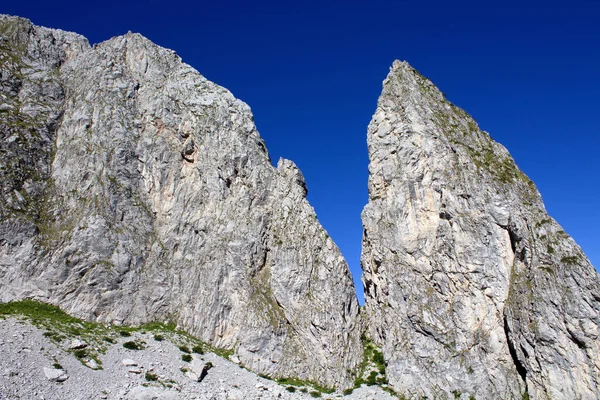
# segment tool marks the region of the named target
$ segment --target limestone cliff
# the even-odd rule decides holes
[[[399,393],[422,396],[474,396],[478,399],[521,399],[525,392],[531,399],[597,399],[600,395],[600,278],[579,247],[546,212],[537,188],[517,167],[505,148],[491,139],[465,112],[447,101],[439,90],[406,63],[396,61],[383,85],[377,108],[368,129],[369,171],[369,203],[363,211],[364,232],[362,260],[370,334],[383,347],[389,381]]]
[[[207,343],[233,350],[248,369],[276,377],[293,376],[331,386],[347,387],[362,354],[357,323],[358,306],[349,270],[339,250],[317,220],[306,198],[306,187],[301,173],[291,161],[281,159],[274,169],[248,106],[180,60],[174,52],[160,47],[137,34],[127,34],[90,47],[86,39],[75,34],[35,26],[23,19],[0,15],[0,302],[31,298],[55,304],[76,317],[116,324],[137,324],[149,321],[171,321]]]

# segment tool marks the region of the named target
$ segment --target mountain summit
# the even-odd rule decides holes
[[[491,139],[463,110],[451,104],[435,86],[405,62],[395,61],[384,83],[376,111],[368,128],[369,170],[369,203],[363,211],[364,232],[362,261],[370,335],[382,346],[388,366],[388,378],[396,389],[433,398],[438,393],[468,393],[480,398],[520,398],[523,392],[535,399],[598,398],[600,382],[600,341],[598,335],[600,316],[600,278],[579,247],[546,212],[537,188],[517,167],[505,148]]]
[[[88,320],[117,324],[139,324],[151,321],[170,321],[209,344],[234,351],[246,368],[274,377],[294,376],[329,386],[349,386],[362,355],[357,325],[358,305],[349,269],[336,245],[317,221],[313,208],[307,203],[304,179],[292,161],[282,159],[274,169],[247,105],[181,61],[175,52],[159,47],[137,33],[119,36],[92,47],[79,35],[38,27],[23,19],[0,16],[2,67],[0,85],[3,101],[0,123],[1,144],[0,301],[30,298],[58,305],[69,314]]]

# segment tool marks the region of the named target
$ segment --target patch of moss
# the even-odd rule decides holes
[[[308,386],[314,388],[316,391],[329,394],[334,392],[335,390],[334,388],[330,388],[322,386],[314,382],[306,380],[295,378],[288,377],[286,378],[280,378],[276,379],[276,382],[282,385],[289,385],[299,387],[304,387]],[[268,376],[267,379],[271,379]]]

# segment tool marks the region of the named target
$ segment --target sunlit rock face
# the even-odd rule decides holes
[[[292,161],[280,160],[276,169],[272,166],[264,144],[255,127],[249,107],[181,61],[177,55],[136,34],[124,35],[90,47],[86,39],[76,34],[34,26],[26,19],[0,16],[0,136],[0,301],[32,298],[56,304],[70,314],[90,320],[120,324],[137,324],[150,321],[171,321],[196,336],[216,346],[233,350],[247,368],[276,377],[293,376],[330,386],[347,387],[362,356],[357,323],[358,306],[350,273],[341,253],[318,222],[312,207],[307,203],[304,178]]]
[[[370,334],[383,348],[389,381],[399,393],[435,398],[472,395],[479,399],[521,399],[525,392],[533,399],[597,399],[600,395],[600,341],[598,335],[600,320],[600,279],[581,249],[546,212],[537,188],[516,166],[505,148],[491,139],[464,111],[448,102],[435,86],[406,63],[396,61],[384,83],[376,111],[368,128],[369,172],[369,202],[363,212],[364,235],[362,260]]]

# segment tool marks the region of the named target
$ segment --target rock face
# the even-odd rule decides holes
[[[138,34],[128,34],[91,47],[85,38],[75,34],[33,26],[27,19],[0,16],[0,186],[0,300],[4,302],[28,297],[58,305],[70,314],[90,320],[120,324],[137,324],[150,321],[171,321],[197,337],[216,346],[234,350],[242,364],[255,371],[277,377],[291,376],[318,382],[327,386],[348,386],[362,353],[357,324],[358,307],[348,266],[306,200],[306,187],[301,173],[291,161],[280,160],[276,169],[272,166],[264,144],[255,128],[249,107],[181,61],[175,53],[157,46]]]
[[[464,111],[449,103],[435,86],[404,62],[396,61],[384,83],[378,106],[368,130],[369,170],[369,202],[363,213],[364,232],[362,260],[370,334],[383,348],[390,382],[398,392],[435,398],[460,394],[465,398],[472,395],[479,399],[521,399],[525,392],[533,399],[595,399],[600,397],[600,278],[579,247],[546,212],[537,188],[516,166],[505,148],[492,140]]]

